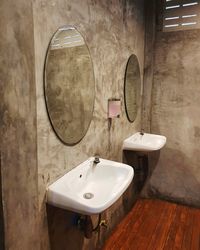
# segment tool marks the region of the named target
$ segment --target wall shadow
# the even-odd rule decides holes
[[[144,185],[141,192],[141,197],[145,198],[149,198],[150,197],[149,190],[149,183],[152,175],[158,164],[160,156],[160,150],[156,150],[158,151],[153,151],[148,153],[148,160],[147,158],[148,164],[148,175],[147,177]]]
[[[3,208],[2,193],[2,181],[1,168],[1,164],[0,166],[0,249],[3,250],[5,249],[5,241],[4,226],[4,219]],[[1,163],[1,158],[0,160],[0,165]]]
[[[148,155],[137,152],[129,151],[124,149],[123,154],[123,163],[127,164],[133,167],[134,171],[134,176],[132,181],[130,185],[126,191],[123,196],[123,204],[124,210],[126,213],[130,211],[134,205],[140,195],[141,191],[143,188],[148,177],[149,173],[148,159]]]
[[[75,213],[49,205],[47,203],[46,207],[48,224],[48,230],[50,242],[50,246],[51,250],[80,250],[83,248],[84,238],[83,232],[80,231],[77,226],[77,222],[79,215]]]

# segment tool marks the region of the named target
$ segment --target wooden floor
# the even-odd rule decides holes
[[[104,246],[103,250],[136,250],[134,249],[145,250],[147,249],[152,250],[170,250],[174,249],[189,250],[200,250],[200,210],[158,200],[139,200],[137,202],[132,210],[117,227]]]

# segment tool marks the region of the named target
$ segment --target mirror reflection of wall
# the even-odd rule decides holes
[[[84,39],[81,35],[75,28],[70,26],[71,27],[63,27],[57,30],[50,43],[47,53],[45,67],[45,96],[48,113],[53,129],[60,140],[67,145],[73,145],[79,142],[85,135],[89,127],[93,114],[95,94],[95,85],[92,61],[90,55],[87,45],[85,43]]]
[[[140,69],[138,60],[136,55],[132,54],[129,58],[127,63],[125,75],[124,89],[124,93],[125,107],[127,117],[130,122],[134,122],[137,116],[138,109],[140,101],[141,80]]]

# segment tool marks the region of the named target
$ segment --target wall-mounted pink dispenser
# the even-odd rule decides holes
[[[111,98],[113,99],[108,99],[108,118],[112,119],[113,118],[119,118],[121,113],[121,100],[116,98]]]

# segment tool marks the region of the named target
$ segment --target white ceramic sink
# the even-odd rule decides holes
[[[166,137],[161,135],[152,134],[144,133],[143,135],[139,132],[135,133],[135,134],[124,140],[123,145],[123,150],[140,151],[144,152],[145,151],[153,151],[161,149],[166,143]]]
[[[52,184],[48,187],[47,192],[47,202],[51,205],[83,214],[88,215],[101,213],[103,211],[113,204],[123,193],[127,188],[131,182],[134,174],[133,168],[128,165],[116,162],[103,159],[100,158],[100,162],[96,166],[93,162],[95,157],[91,157],[86,161],[79,165]]]

